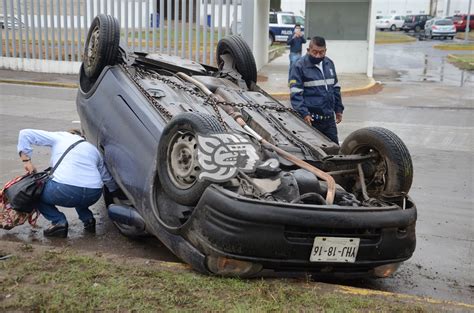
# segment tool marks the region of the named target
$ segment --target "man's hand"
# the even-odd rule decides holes
[[[29,174],[34,173],[36,172],[36,168],[35,167],[32,163],[31,161],[27,161],[29,162],[24,162],[24,168],[27,172]]]
[[[310,116],[312,115],[306,115],[304,118],[305,123],[306,123],[311,126],[312,126],[312,122],[315,120]]]
[[[343,117],[343,114],[341,113],[336,113],[336,123],[338,124],[342,121]]]

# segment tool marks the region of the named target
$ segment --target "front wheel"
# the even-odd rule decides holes
[[[413,168],[411,156],[406,146],[400,138],[395,134],[387,129],[379,127],[370,127],[360,129],[350,134],[344,141],[340,150],[341,154],[349,155],[352,154],[361,154],[365,155],[370,154],[374,156],[372,160],[362,164],[366,180],[365,182],[369,196],[374,197],[381,195],[397,195],[401,193],[408,193],[412,184],[413,176]],[[349,190],[357,188],[357,182],[349,182]]]
[[[198,180],[201,169],[198,160],[198,149],[197,134],[206,135],[224,132],[223,128],[213,116],[205,114],[193,112],[187,112],[175,116],[166,126],[163,131],[158,147],[158,160],[157,165],[158,177],[162,187],[165,192],[171,199],[180,204],[187,205],[194,205],[198,202],[204,191],[211,183],[207,180]]]
[[[396,31],[397,27],[396,29],[396,25],[391,25],[390,30],[392,31]]]
[[[416,26],[415,28],[415,32],[417,33],[421,31],[421,27],[420,26]]]

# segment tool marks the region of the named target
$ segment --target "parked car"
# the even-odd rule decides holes
[[[409,15],[405,17],[405,20],[403,25],[402,28],[405,32],[408,32],[412,30],[417,33],[424,29],[426,21],[432,19],[433,17],[429,15],[424,14],[421,14],[417,15]]]
[[[391,16],[387,16],[376,20],[376,29],[383,31],[386,30],[390,29],[392,31],[399,29],[403,26],[405,20],[404,16],[397,15],[393,15]]]
[[[269,28],[268,43],[270,47],[274,42],[285,42],[288,40],[288,36],[292,35],[294,28],[296,24],[300,24],[302,31],[304,31],[304,17],[297,15],[295,15],[291,12],[270,12],[269,17]],[[241,35],[242,31],[242,24],[239,20],[237,23],[237,32],[234,33],[234,22],[231,23],[231,34],[236,34]]]
[[[216,51],[217,68],[172,56],[129,51],[120,43],[120,29],[117,19],[100,14],[92,22],[87,38],[77,97],[77,107],[85,137],[103,153],[106,164],[122,193],[103,191],[109,216],[124,235],[138,237],[146,233],[154,235],[175,254],[198,271],[208,274],[248,277],[269,271],[295,272],[302,271],[318,275],[367,276],[386,277],[395,271],[401,263],[412,256],[416,245],[415,228],[417,213],[416,206],[408,195],[413,177],[412,161],[407,148],[399,137],[387,129],[376,127],[363,128],[350,134],[340,147],[309,125],[292,109],[279,102],[256,85],[257,71],[252,51],[240,36],[232,35],[219,40]]]
[[[452,18],[457,31],[465,31],[467,24],[467,19],[468,15],[466,14],[462,14],[460,15],[454,15]],[[470,15],[469,29],[472,30],[474,29],[474,15]]]
[[[292,12],[270,12],[269,17],[269,43],[270,45],[276,42],[287,42],[288,38],[292,34],[296,23],[300,24],[303,32],[304,30],[304,17],[294,15]]]
[[[456,34],[456,29],[454,25],[452,20],[450,19],[435,18],[430,20],[426,22],[425,27],[424,33],[425,37],[430,39],[435,37],[442,38],[448,38],[452,40]]]

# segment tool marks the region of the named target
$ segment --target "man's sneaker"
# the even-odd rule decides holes
[[[95,233],[96,231],[96,220],[93,218],[92,218],[85,222],[84,223],[84,230],[89,233]]]
[[[43,235],[47,237],[51,237],[66,238],[68,233],[68,225],[67,223],[65,224],[53,224],[48,228],[43,231]]]

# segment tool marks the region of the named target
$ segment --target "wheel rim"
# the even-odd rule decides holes
[[[193,133],[180,131],[171,139],[167,154],[168,158],[167,162],[168,174],[173,184],[178,188],[184,190],[190,188],[196,183],[200,168],[197,159],[197,144],[196,139]]]
[[[99,41],[100,33],[99,28],[97,25],[93,30],[86,50],[85,59],[85,65],[86,69],[90,71],[93,67],[93,66],[97,61]]]
[[[386,159],[382,153],[375,148],[371,146],[359,146],[354,149],[353,154],[361,154],[365,155],[370,154],[374,155],[375,157],[368,161],[363,163],[362,165],[364,172],[366,188],[369,195],[370,196],[381,194],[385,189],[386,184],[387,180],[386,179],[388,171],[388,167],[386,161]]]

